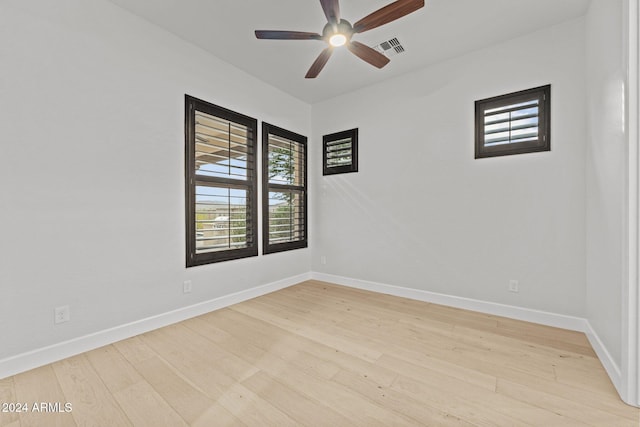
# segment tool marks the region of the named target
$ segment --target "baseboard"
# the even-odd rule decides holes
[[[603,366],[614,386],[623,400],[625,400],[625,393],[623,393],[623,384],[621,370],[589,322],[586,320],[586,330],[584,331],[592,347]]]
[[[312,279],[324,281],[350,287],[401,297],[459,308],[545,325],[587,333],[588,322],[582,318],[519,307],[432,292],[423,290],[379,283],[316,272],[311,272]]]
[[[0,360],[0,379],[4,378],[48,364],[125,339],[216,310],[276,291],[310,279],[311,273],[302,274],[213,299],[133,322],[31,351]]]

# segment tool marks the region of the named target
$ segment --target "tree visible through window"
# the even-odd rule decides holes
[[[307,247],[307,170],[306,137],[269,124],[264,122],[262,127],[263,149],[263,250],[265,254],[300,248]]]

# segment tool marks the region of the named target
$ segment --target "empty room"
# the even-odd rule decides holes
[[[635,426],[640,425],[639,217],[638,0],[0,0],[0,427],[57,426]]]

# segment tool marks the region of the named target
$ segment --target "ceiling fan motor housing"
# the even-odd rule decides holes
[[[348,42],[353,34],[353,28],[350,22],[342,18],[339,23],[335,26],[330,23],[327,23],[324,28],[322,34],[323,39],[328,42],[331,37],[336,34],[341,34],[345,36]]]

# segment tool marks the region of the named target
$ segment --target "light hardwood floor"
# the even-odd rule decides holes
[[[73,405],[70,413],[0,413],[0,426],[201,426],[237,425],[310,426],[474,425],[479,426],[640,426],[640,411],[621,402],[584,334],[313,281],[308,282],[145,334],[0,381],[0,402],[68,402]]]

